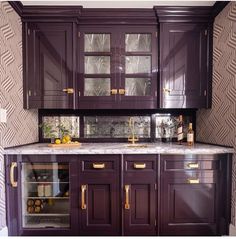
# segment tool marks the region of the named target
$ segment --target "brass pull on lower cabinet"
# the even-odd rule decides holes
[[[128,209],[126,210],[130,209],[129,196],[130,185],[125,185],[125,209]]]
[[[111,91],[111,95],[116,95],[118,92],[118,90],[116,89],[112,89]]]
[[[171,90],[167,88],[163,88],[163,92],[166,93],[170,93],[171,91]]]
[[[17,166],[17,163],[16,162],[12,162],[10,168],[10,183],[12,187],[17,187],[17,183],[14,179],[14,170]]]
[[[93,163],[93,168],[96,169],[104,169],[105,168],[105,164],[103,163]]]
[[[85,194],[87,187],[87,185],[81,185],[81,208],[82,210],[86,210],[87,206],[86,205],[85,198]]]
[[[119,89],[119,93],[120,95],[124,95],[125,93],[125,89]]]
[[[188,179],[188,183],[191,184],[199,184],[200,180],[198,179]]]
[[[197,163],[190,163],[186,166],[191,169],[195,169],[199,168],[199,164]]]
[[[146,164],[144,163],[140,164],[136,163],[134,163],[134,168],[137,169],[142,169],[146,168]]]
[[[74,93],[74,89],[72,88],[65,88],[67,89],[63,89],[62,91],[67,93],[68,94],[73,94]]]

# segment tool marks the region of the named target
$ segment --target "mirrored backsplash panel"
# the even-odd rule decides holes
[[[93,142],[93,138],[97,143],[99,139],[106,141],[113,142],[117,140],[126,140],[131,134],[131,129],[129,123],[130,117],[134,118],[134,131],[136,136],[142,141],[153,141],[157,140],[170,141],[176,141],[177,137],[177,128],[179,116],[181,114],[175,113],[151,113],[139,114],[130,112],[125,115],[119,114],[115,115],[113,110],[113,114],[99,113],[95,115],[88,114],[81,112],[71,115],[62,114],[55,115],[47,113],[46,115],[41,115],[40,136],[41,134],[40,141],[44,142],[52,138],[62,138],[63,135],[69,135],[75,139],[79,139],[80,141]],[[186,138],[189,123],[192,122],[195,130],[195,113],[183,114],[184,132],[184,138]]]
[[[85,116],[84,119],[84,137],[87,138],[126,138],[131,135],[131,130],[129,126],[129,121],[130,117],[128,116],[121,116],[117,117],[109,116]],[[149,116],[134,116],[135,134],[140,138],[150,138],[151,124],[151,117]]]

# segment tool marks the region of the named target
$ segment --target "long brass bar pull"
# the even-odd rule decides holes
[[[85,198],[85,194],[87,187],[87,185],[81,185],[81,193],[82,191],[81,200],[81,208],[82,210],[86,210],[87,206],[86,205]]]
[[[128,209],[126,210],[130,209],[129,196],[130,185],[125,185],[125,209]]]
[[[93,163],[93,168],[96,169],[104,169],[105,168],[105,164],[103,163]]]
[[[193,169],[198,169],[199,168],[199,164],[197,163],[189,163],[187,166],[188,168]]]
[[[146,168],[146,164],[144,163],[139,163],[141,164],[137,163],[134,163],[134,168],[137,169],[145,169]]]
[[[200,180],[198,179],[188,179],[188,183],[191,184],[199,184],[200,182]]]
[[[12,162],[10,168],[10,183],[12,187],[17,187],[17,181],[14,180],[14,171],[16,167],[17,169],[17,163],[16,162]]]

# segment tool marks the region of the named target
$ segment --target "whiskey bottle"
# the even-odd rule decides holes
[[[183,140],[183,118],[181,114],[179,117],[179,122],[177,126],[177,138],[178,144],[182,144]]]
[[[189,126],[187,136],[187,142],[188,146],[193,146],[194,142],[194,132],[192,128],[192,123],[189,123]]]

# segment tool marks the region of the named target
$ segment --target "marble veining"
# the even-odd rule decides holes
[[[178,145],[177,143],[161,143],[147,143],[147,148],[128,148],[126,143],[82,143],[82,146],[77,148],[63,148],[63,146],[58,148],[53,148],[49,147],[44,143],[40,143],[29,145],[5,149],[4,152],[6,154],[213,154],[234,153],[234,150],[231,148],[209,145],[205,144],[196,144],[192,147],[187,146],[186,143],[182,145]]]

